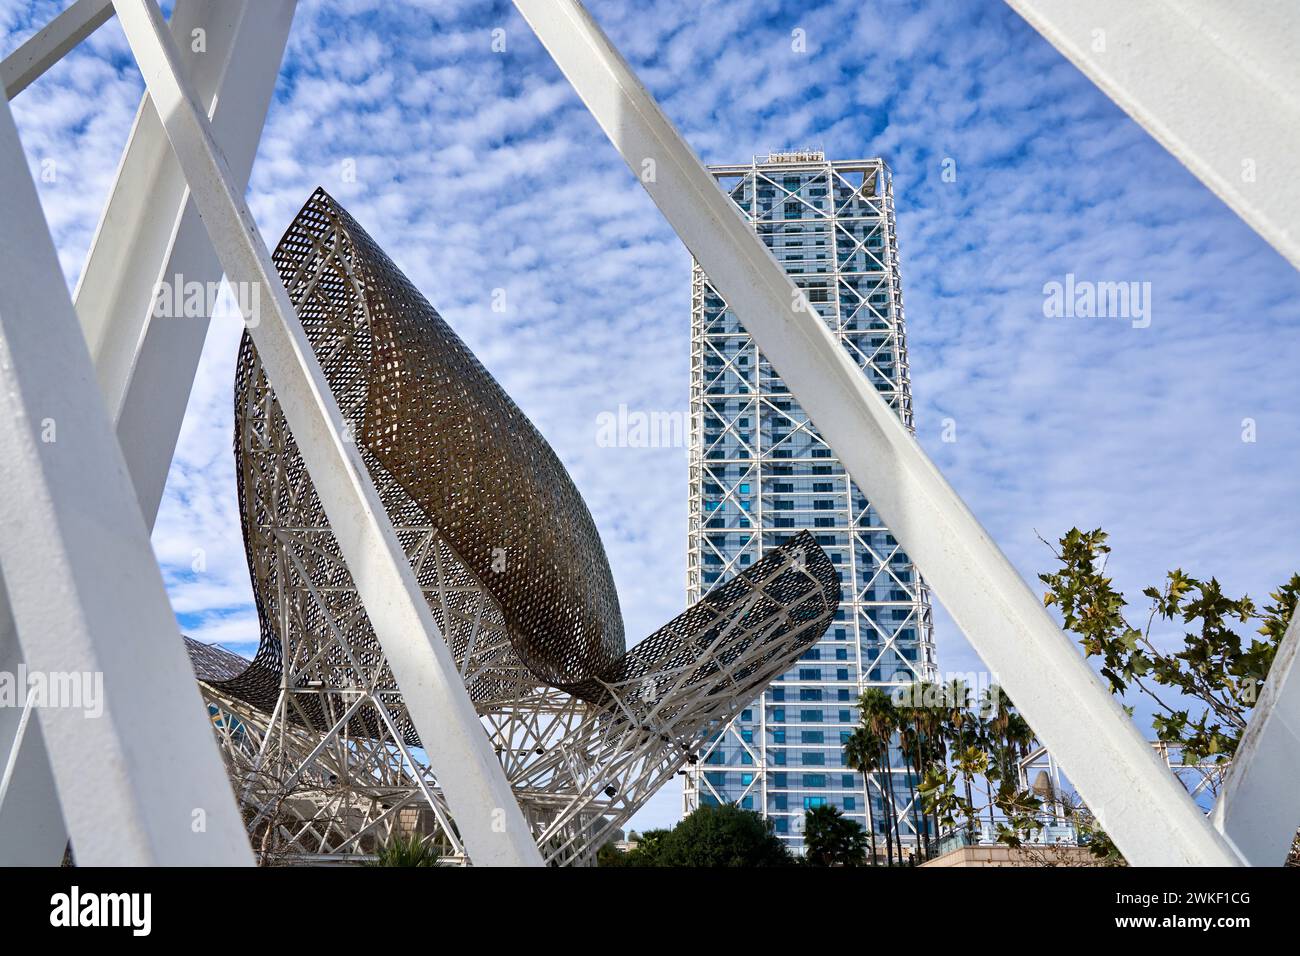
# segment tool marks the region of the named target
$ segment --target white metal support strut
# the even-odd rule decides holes
[[[38,712],[64,816],[82,862],[93,865],[251,863],[249,847],[168,600],[130,480],[101,397],[92,366],[6,98],[0,105],[0,288],[0,486],[24,492],[0,494],[0,568],[26,666],[46,676],[68,675],[65,686],[80,682],[79,706],[49,700]]]
[[[211,128],[180,68],[178,51],[154,0],[114,0],[116,10],[160,118],[229,280],[259,290],[266,307],[249,319],[250,332],[323,505],[377,635],[385,651],[472,860],[479,865],[540,865],[541,857],[422,592],[356,447],[346,440],[342,416],[249,211],[212,136]]]
[[[1300,667],[1297,663],[1297,653],[1300,649],[1300,608],[1294,613],[1271,666],[1263,690],[1228,770],[1225,785],[1215,805],[1212,820],[1245,858],[1254,866],[1279,866],[1285,861],[1300,824],[1300,788],[1296,784],[1296,770],[1300,765]]]
[[[1300,6],[1291,0],[1260,0],[1231,15],[1215,0],[1133,3],[1126,0],[1093,0],[1085,5],[1063,0],[1007,0],[1009,5],[1295,266],[1300,269],[1300,181],[1295,174],[1295,157],[1300,154]],[[1242,854],[1254,865],[1277,865],[1284,859],[1300,823],[1300,790],[1294,785],[1293,770],[1300,762],[1300,670],[1295,667],[1297,624],[1293,618],[1215,808],[1214,820]]]
[[[1130,861],[1148,865],[1239,865],[1242,861],[1210,825],[1173,776],[1160,765],[1143,738],[933,463],[821,322],[796,284],[789,278],[577,0],[513,0],[520,11],[629,166],[841,460],[855,482],[862,487],[971,642],[991,668]],[[639,175],[645,160],[654,160],[657,175],[650,181]]]
[[[0,63],[0,85],[10,101],[77,45],[112,17],[113,11],[110,0],[78,0]]]
[[[161,283],[197,283],[204,288],[221,281],[222,271],[147,92],[143,96],[107,202],[73,297],[100,384],[148,528],[153,527],[209,324],[208,314],[153,316],[155,295]],[[238,0],[217,4],[194,0],[178,0],[168,26],[182,44],[182,61],[212,119],[214,132],[241,187],[246,187],[290,28],[297,0]],[[57,863],[66,842],[52,777],[29,769],[45,759],[39,723],[31,721],[22,739],[22,762],[0,797],[0,865]],[[4,62],[17,59],[86,4],[71,7]],[[101,21],[112,16],[111,0],[104,0]],[[201,52],[189,42],[194,35],[204,36]],[[10,736],[0,731],[0,754]]]
[[[1009,5],[1295,266],[1300,269],[1300,181],[1295,174],[1295,157],[1300,154],[1300,6],[1292,0],[1255,0],[1246,7],[1228,10],[1219,0],[1163,0],[1134,3],[1130,0],[1007,0]]]

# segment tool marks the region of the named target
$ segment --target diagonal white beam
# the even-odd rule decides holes
[[[250,332],[375,630],[383,647],[472,860],[479,865],[541,865],[540,854],[458,673],[450,650],[442,636],[355,445],[346,441],[342,416],[254,222],[213,139],[207,119],[183,75],[175,46],[154,0],[114,0],[117,13],[153,101],[229,280],[259,290],[264,307],[250,322]]]
[[[0,63],[0,86],[10,101],[76,46],[112,17],[113,11],[110,0],[77,0],[44,28],[35,34]]]
[[[1297,664],[1297,652],[1300,648],[1300,610],[1293,615],[1270,669],[1262,692],[1228,771],[1225,785],[1216,803],[1212,819],[1242,855],[1254,866],[1281,866],[1285,860],[1300,825],[1300,789],[1296,783],[1296,768],[1300,766],[1300,668]]]
[[[799,290],[721,190],[600,29],[576,0],[513,0],[525,18],[665,216],[807,412],[857,484],[863,488],[971,642],[985,660],[1129,860],[1141,865],[1239,865],[1241,861],[1157,759],[1137,730],[969,510],[824,325]],[[644,160],[654,160],[655,177],[642,176]]]
[[[1127,0],[1006,0],[1026,20],[1296,267],[1300,268],[1300,181],[1294,161],[1300,153],[1300,5],[1293,0],[1255,0],[1245,8],[1227,10],[1220,0],[1139,1]]]
[[[129,140],[73,298],[147,523],[153,527],[209,325],[210,314],[153,316],[158,288],[175,292],[176,286],[205,288],[221,281],[222,268],[147,91],[141,100]],[[227,162],[236,192],[245,193],[295,11],[296,0],[178,0],[169,23],[184,71],[211,121],[212,134]],[[207,41],[202,53],[193,49],[191,38],[198,29]]]
[[[0,334],[0,501],[0,566],[23,658],[31,670],[47,676],[76,673],[96,698],[94,680],[102,679],[102,714],[95,718],[93,707],[45,706],[38,712],[63,814],[82,862],[92,865],[252,863],[250,850],[149,542],[149,538],[99,388],[6,99],[0,102]]]
[[[36,714],[20,699],[15,706],[0,706],[0,866],[55,866],[62,859],[68,838],[44,741]],[[0,583],[0,674],[18,675],[24,665],[5,588]]]
[[[153,317],[154,294],[160,282],[218,283],[223,273],[147,92],[142,99],[73,300],[147,527],[153,527],[209,324],[209,315]],[[207,107],[213,128],[241,188],[246,187],[291,24],[297,0],[228,0],[219,5],[201,0],[178,0],[168,26],[180,42],[183,65]],[[56,790],[50,772],[34,769],[46,758],[39,722],[29,722],[21,739],[21,763],[0,797],[0,865],[59,862],[67,836],[58,809]],[[0,755],[14,737],[0,728]],[[200,52],[190,42],[199,30],[206,41]]]

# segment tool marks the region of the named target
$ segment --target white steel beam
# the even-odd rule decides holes
[[[1300,792],[1295,775],[1300,763],[1300,668],[1297,664],[1297,651],[1300,647],[1300,609],[1293,616],[1274,659],[1261,694],[1226,776],[1226,783],[1217,800],[1212,818],[1215,824],[1250,863],[1257,866],[1281,866],[1285,860],[1300,825]]]
[[[251,864],[251,853],[168,600],[120,450],[116,443],[7,101],[0,104],[0,343],[0,487],[0,565],[23,658],[31,671],[47,678],[66,675],[95,697],[96,680],[102,680],[102,714],[92,717],[95,707],[41,706],[39,716],[64,816],[83,864]]]
[[[386,655],[472,860],[479,865],[541,865],[541,856],[461,680],[452,658],[355,445],[347,441],[341,414],[253,219],[212,137],[207,120],[182,72],[175,46],[154,0],[114,0],[117,14],[229,280],[260,291],[264,307],[250,322],[251,334]]]
[[[61,860],[67,843],[67,830],[60,808],[56,788],[36,714],[22,695],[27,689],[15,687],[17,699],[9,706],[0,705],[0,866],[54,866]],[[5,589],[0,582],[0,674],[16,676],[22,672],[22,657]]]
[[[221,280],[223,271],[155,110],[146,91],[73,298],[148,526],[154,523],[209,325],[210,314],[153,316],[156,290],[195,283],[205,289]],[[226,159],[237,193],[245,192],[293,18],[297,0],[178,0],[169,23],[183,67],[210,119],[213,135]],[[202,30],[207,44],[203,52],[195,52],[190,41],[195,30]]]
[[[78,0],[0,63],[0,86],[10,101],[82,41],[113,16],[112,0]]]
[[[1136,3],[1131,0],[1006,0],[1028,22],[1297,268],[1300,264],[1300,181],[1294,165],[1300,150],[1300,5],[1293,0],[1259,0],[1229,11],[1220,0],[1188,0]]]
[[[156,113],[145,92],[73,299],[147,527],[154,524],[211,316],[207,314],[153,317],[154,298],[160,283],[220,283],[222,271]],[[297,0],[239,0],[217,4],[195,0],[179,0],[168,23],[174,37],[181,41],[181,59],[210,115],[214,131],[241,189],[246,187],[287,40]],[[43,849],[57,842],[56,854],[44,861],[53,865],[61,856],[66,834],[56,842],[44,837],[52,822],[41,811],[58,803],[51,775],[29,770],[45,751],[38,722],[30,723],[23,738],[24,762],[0,796],[0,865],[27,864],[35,860],[30,846],[38,834]],[[200,31],[205,43],[199,51],[190,40]]]
[[[747,224],[593,20],[576,0],[513,0],[525,18],[660,209],[872,503],[978,651],[1130,861],[1142,865],[1240,865],[1240,859],[1209,824],[1176,779],[1157,760],[1145,740],[942,475],[816,315],[802,293]],[[655,177],[641,176],[646,160],[654,160]]]

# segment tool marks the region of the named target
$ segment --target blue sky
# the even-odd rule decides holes
[[[1053,538],[1075,524],[1111,532],[1117,585],[1131,596],[1175,565],[1259,597],[1299,566],[1300,390],[1291,372],[1300,364],[1300,275],[1002,3],[989,0],[800,2],[771,0],[589,0],[589,8],[705,162],[740,162],[786,145],[819,145],[833,158],[885,157],[894,175],[918,439],[1028,579],[1052,560],[1035,533]],[[317,183],[332,191],[403,267],[551,441],[589,502],[609,552],[632,640],[653,631],[685,604],[686,451],[599,447],[595,421],[604,410],[683,411],[688,399],[689,257],[511,6],[489,0],[303,0],[253,176],[249,201],[270,245]],[[257,638],[234,495],[230,395],[238,324],[219,321],[210,333],[154,541],[185,631],[248,652]],[[70,284],[78,272],[143,86],[114,22],[13,104],[33,169],[54,158],[59,176],[39,186]],[[1070,273],[1089,280],[1150,282],[1150,327],[1119,320],[1045,318],[1043,286]],[[64,4],[0,1],[0,49],[7,53]],[[940,608],[936,630],[941,671],[979,671],[984,667]],[[673,820],[680,809],[678,786],[670,783],[636,820],[640,827]],[[190,571],[195,548],[206,551],[206,572]],[[495,289],[506,289],[506,312],[491,309]],[[1245,418],[1255,421],[1256,441],[1241,441]],[[944,419],[955,421],[957,441],[943,442]],[[504,30],[505,52],[491,48],[495,29]],[[793,30],[807,37],[804,53],[792,48]]]

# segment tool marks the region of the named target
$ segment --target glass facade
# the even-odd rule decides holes
[[[763,813],[793,850],[801,850],[804,811],[827,803],[883,835],[882,774],[869,782],[845,765],[842,744],[858,723],[857,697],[869,686],[893,687],[936,677],[928,593],[916,570],[864,495],[853,482],[696,263],[692,275],[691,421],[688,601],[694,601],[802,528],[812,531],[842,574],[844,602],[826,635],[688,764],[684,797],[686,813],[701,804],[731,803]],[[719,182],[805,294],[814,312],[795,313],[800,320],[823,322],[910,429],[912,417],[890,174],[881,160],[828,162],[818,153],[771,154],[748,165],[710,167]],[[902,835],[909,838],[907,783],[898,757],[894,776]]]

